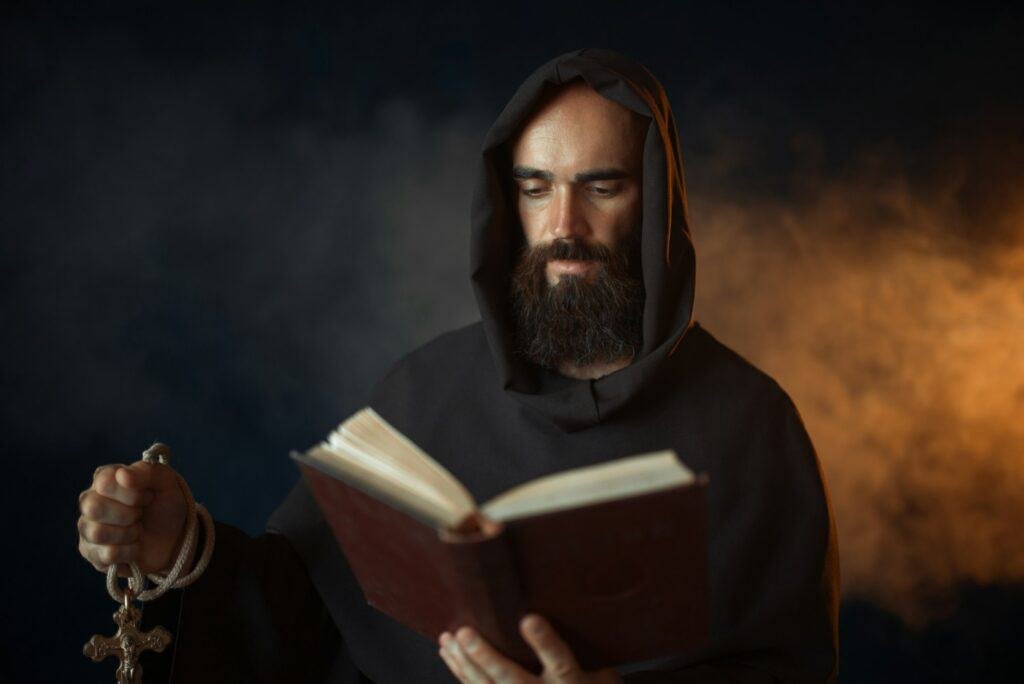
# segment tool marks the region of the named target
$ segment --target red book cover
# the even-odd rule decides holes
[[[695,482],[638,495],[522,517],[464,532],[440,530],[371,492],[349,484],[300,460],[299,467],[371,605],[431,640],[463,625],[473,626],[498,650],[536,672],[539,666],[531,650],[518,634],[518,621],[531,611],[546,617],[571,648],[585,670],[694,651],[706,642],[708,629],[707,562],[705,507],[706,477],[700,475]]]

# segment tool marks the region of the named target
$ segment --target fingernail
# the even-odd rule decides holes
[[[451,639],[447,641],[445,647],[452,656],[459,654],[459,647],[458,643],[455,639]]]
[[[539,635],[543,633],[544,629],[543,625],[540,620],[536,619],[531,619],[528,624],[528,631],[535,635]]]

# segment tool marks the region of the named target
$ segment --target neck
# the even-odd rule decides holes
[[[565,376],[576,379],[597,379],[626,367],[633,361],[631,356],[607,362],[591,364],[586,366],[579,366],[569,363],[564,363],[559,366],[558,372]]]

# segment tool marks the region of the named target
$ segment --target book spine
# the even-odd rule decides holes
[[[452,571],[449,576],[448,595],[460,597],[452,613],[453,618],[447,629],[452,633],[463,625],[473,626],[493,646],[507,656],[534,671],[539,667],[532,651],[519,635],[518,622],[527,613],[522,586],[507,535],[502,528],[498,533],[490,536],[446,537],[445,542]]]

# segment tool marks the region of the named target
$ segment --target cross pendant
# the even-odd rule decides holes
[[[117,684],[140,684],[142,676],[142,668],[138,661],[138,657],[145,649],[161,653],[173,638],[167,629],[159,626],[148,632],[141,632],[137,626],[142,612],[131,604],[131,591],[126,589],[123,605],[113,614],[113,618],[118,627],[116,634],[110,637],[95,635],[83,646],[83,653],[97,663],[110,655],[115,655],[120,662],[115,673]]]

